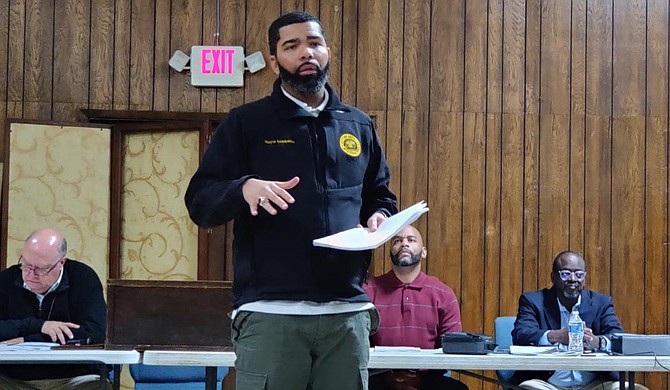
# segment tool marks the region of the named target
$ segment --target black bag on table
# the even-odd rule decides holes
[[[466,332],[447,332],[442,335],[442,349],[445,354],[486,354],[494,350],[497,345],[493,341],[492,337],[485,335]]]

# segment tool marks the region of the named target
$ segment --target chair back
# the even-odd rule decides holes
[[[516,318],[513,316],[504,316],[500,317],[497,317],[494,322],[495,341],[499,348],[509,348],[512,343],[512,332]],[[515,371],[513,370],[498,370],[496,373],[500,381],[508,384]]]
[[[510,345],[512,345],[512,331],[514,327],[514,323],[517,317],[511,316],[504,316],[502,317],[497,317],[494,322],[495,340],[496,344],[501,348],[509,348]]]
[[[130,374],[135,382],[135,390],[205,390],[205,367],[189,366],[167,366],[147,365],[140,363],[129,365]],[[228,371],[228,367],[217,367],[217,382],[216,389],[222,389],[222,381]]]

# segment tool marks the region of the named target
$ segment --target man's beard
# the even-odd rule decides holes
[[[566,289],[562,289],[561,291],[563,296],[568,299],[577,299],[580,295],[584,285],[580,285],[576,290],[572,291]]]
[[[329,69],[329,61],[324,68],[316,67],[316,74],[303,76],[299,74],[301,65],[294,74],[288,71],[288,70],[279,64],[278,65],[282,82],[286,83],[290,88],[301,94],[317,94],[325,86]]]
[[[403,256],[403,258],[400,258],[400,251],[399,253],[390,255],[392,262],[395,266],[403,267],[407,267],[415,265],[421,261],[421,253],[413,254],[409,257]]]

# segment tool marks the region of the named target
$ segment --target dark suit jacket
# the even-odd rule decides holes
[[[552,288],[523,294],[519,300],[519,309],[512,333],[513,345],[538,345],[540,339],[546,331],[561,329],[561,318],[555,290]],[[592,329],[594,334],[609,336],[613,333],[622,333],[623,329],[615,313],[611,296],[584,289],[581,293],[580,316],[588,328]],[[532,371],[518,371],[511,380],[516,384],[528,379],[538,379],[547,380],[554,372]],[[603,373],[605,380],[618,380],[616,373]]]

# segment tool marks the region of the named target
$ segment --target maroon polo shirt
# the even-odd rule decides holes
[[[426,349],[441,348],[441,335],[446,332],[462,331],[459,303],[452,289],[441,282],[436,278],[421,272],[414,281],[408,284],[401,282],[392,270],[384,275],[371,278],[363,287],[380,313],[380,324],[377,333],[371,336],[371,345],[388,346],[411,346]]]

